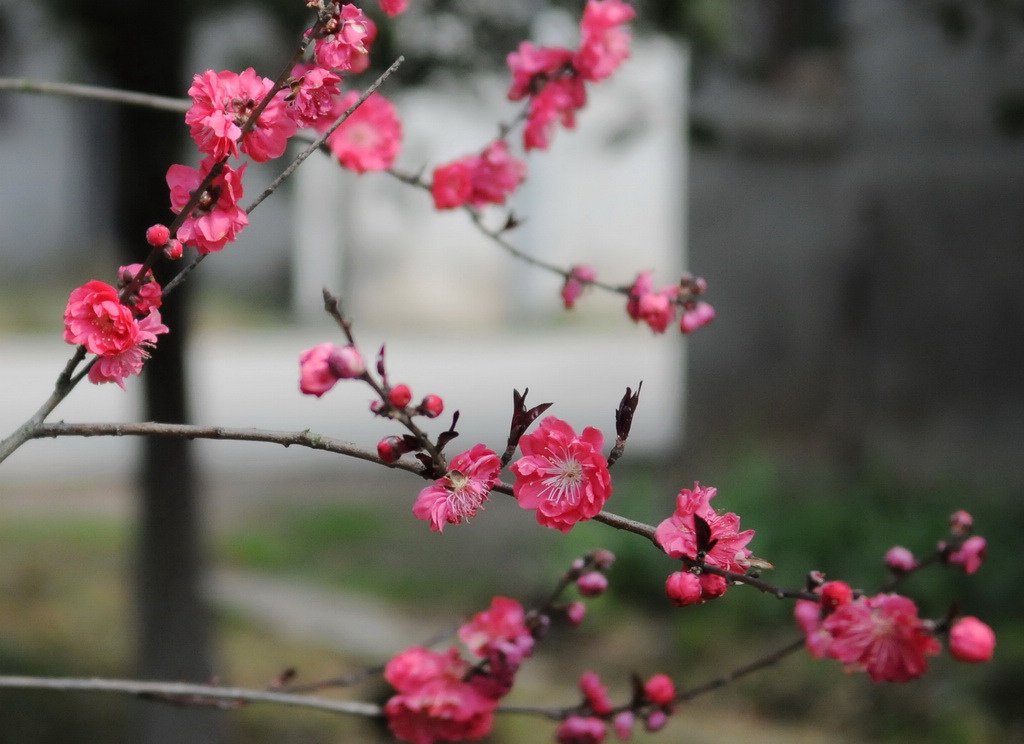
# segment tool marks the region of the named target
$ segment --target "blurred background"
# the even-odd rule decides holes
[[[645,381],[630,450],[615,468],[613,511],[655,524],[670,513],[676,491],[697,481],[719,487],[717,503],[757,530],[754,552],[778,566],[771,579],[795,587],[814,568],[871,592],[884,578],[881,555],[896,542],[924,555],[943,537],[949,512],[966,507],[989,542],[988,561],[974,578],[937,571],[906,586],[925,616],[941,617],[952,603],[992,624],[999,638],[995,662],[975,669],[938,657],[929,676],[908,685],[882,687],[801,654],[683,709],[660,740],[1024,742],[1016,692],[1024,669],[1023,576],[1012,550],[1024,526],[1024,361],[1021,238],[1024,233],[1024,7],[1014,0],[650,0],[639,4],[634,57],[609,81],[593,88],[576,132],[559,131],[551,152],[530,157],[530,179],[512,207],[527,220],[509,236],[522,248],[560,263],[591,262],[607,281],[627,283],[643,268],[668,285],[685,269],[708,278],[716,322],[687,340],[632,326],[618,298],[588,292],[572,314],[560,310],[558,282],[511,261],[455,214],[434,214],[428,197],[381,175],[354,177],[324,158],[309,161],[292,184],[262,205],[238,243],[209,260],[165,310],[172,328],[145,374],[127,389],[77,389],[52,418],[75,421],[147,419],[318,431],[369,447],[391,429],[367,416],[368,393],[344,386],[315,401],[295,390],[298,352],[337,335],[319,309],[321,285],[339,290],[368,355],[386,340],[391,377],[463,411],[453,453],[480,441],[503,446],[513,386],[577,426],[613,431],[613,410],[625,387]],[[329,456],[240,444],[62,440],[29,442],[0,468],[0,669],[12,673],[208,680],[260,688],[292,666],[303,682],[370,666],[487,605],[492,594],[540,598],[572,558],[598,546],[618,553],[610,594],[594,602],[583,629],[556,629],[510,700],[572,702],[579,673],[595,668],[619,699],[628,696],[630,673],[669,672],[686,688],[785,644],[795,633],[790,606],[738,589],[713,604],[677,611],[664,600],[662,582],[674,564],[637,539],[586,523],[566,537],[540,529],[508,499],[496,499],[473,522],[436,535],[408,515],[420,482]],[[68,355],[59,320],[69,289],[141,256],[144,227],[170,218],[163,175],[169,163],[196,160],[179,116],[4,92],[0,94],[0,380],[0,423],[5,436],[41,404]],[[306,21],[303,3],[49,3],[0,2],[0,75],[101,84],[182,97],[195,70],[250,67],[273,77]],[[380,23],[377,72],[401,52],[408,59],[386,89],[404,119],[402,170],[413,172],[481,149],[516,111],[505,102],[504,56],[524,39],[572,46],[581,3],[414,1],[407,15]],[[185,711],[139,701],[2,691],[0,741],[276,741],[376,741],[373,726],[327,716],[269,710]],[[503,717],[490,741],[552,740],[550,724]],[[253,196],[277,173],[275,166],[250,167],[245,189]],[[383,699],[383,685],[370,683],[339,695]]]

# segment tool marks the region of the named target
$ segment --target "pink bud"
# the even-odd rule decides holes
[[[952,534],[959,536],[964,536],[969,535],[973,527],[973,518],[971,514],[964,510],[958,510],[951,515],[949,521]]]
[[[829,610],[833,610],[840,606],[848,603],[852,600],[853,592],[849,585],[841,581],[830,581],[821,586],[821,605]]]
[[[335,347],[328,342],[302,352],[299,357],[300,369],[300,390],[303,394],[321,396],[332,388],[337,381],[337,377],[332,371],[328,363],[328,359]]]
[[[992,657],[996,641],[994,631],[986,624],[975,617],[969,616],[957,620],[950,629],[949,638],[949,646],[951,654],[960,661],[970,663],[988,662]]]
[[[660,731],[666,724],[669,716],[662,710],[656,710],[649,714],[645,722],[645,727],[647,731],[652,732]]]
[[[352,344],[341,347],[335,347],[332,353],[328,359],[328,363],[333,373],[340,379],[352,379],[360,377],[365,373],[365,364],[360,352]]]
[[[606,571],[610,569],[614,563],[615,559],[615,554],[606,549],[598,549],[592,553],[592,560],[595,567],[596,568],[601,571]]]
[[[968,575],[972,574],[978,570],[983,563],[987,550],[987,543],[984,537],[973,536],[965,540],[961,546],[947,556],[948,563],[959,567]]]
[[[670,678],[664,674],[655,674],[644,684],[644,692],[647,700],[656,705],[668,705],[674,702],[675,698],[675,689],[674,684]]]
[[[586,605],[582,602],[578,601],[572,603],[565,608],[565,613],[570,625],[577,626],[581,624],[586,614]]]
[[[721,596],[728,590],[728,583],[725,578],[715,574],[705,573],[700,575],[701,595],[702,600],[710,600]]]
[[[402,409],[407,407],[411,401],[412,395],[410,388],[406,385],[400,384],[395,386],[388,391],[388,401],[393,408]]]
[[[620,740],[625,741],[629,739],[631,735],[631,730],[635,720],[635,716],[632,711],[626,710],[615,716],[613,723],[617,736]]]
[[[592,597],[599,596],[605,592],[608,586],[608,580],[604,575],[598,572],[591,572],[578,577],[576,584],[580,594],[587,597]]]
[[[171,239],[164,247],[164,255],[171,260],[176,260],[181,258],[183,254],[183,245],[176,239]]]
[[[885,562],[889,569],[896,573],[904,573],[912,570],[917,567],[917,562],[910,550],[901,546],[894,546],[885,554]]]
[[[585,697],[588,704],[593,712],[597,715],[606,715],[611,712],[613,706],[608,696],[607,690],[596,673],[588,671],[581,676],[579,682],[579,686]]]
[[[443,401],[438,395],[430,394],[423,398],[418,410],[424,415],[430,418],[435,418],[441,415],[444,409]]]
[[[170,233],[168,228],[162,224],[155,224],[147,229],[146,234],[146,240],[151,246],[158,247],[166,245],[170,238]]]
[[[684,311],[680,320],[680,331],[683,333],[690,333],[708,324],[714,319],[716,314],[713,306],[705,302],[697,302],[693,308]]]
[[[591,717],[570,716],[557,727],[555,734],[558,744],[598,744],[603,741],[606,731],[606,726],[602,720]]]
[[[676,606],[681,607],[693,604],[699,604],[702,600],[702,591],[699,577],[688,571],[680,571],[670,574],[666,581],[666,592],[669,598]]]
[[[382,461],[389,464],[397,461],[402,454],[406,451],[404,445],[402,438],[398,436],[388,436],[379,441],[377,447],[378,455]]]

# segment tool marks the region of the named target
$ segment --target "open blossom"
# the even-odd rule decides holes
[[[585,80],[594,82],[602,80],[610,76],[629,55],[630,35],[620,27],[635,17],[635,9],[621,0],[589,0],[586,4],[581,22],[581,44],[573,59],[573,66]]]
[[[178,229],[176,237],[184,243],[196,246],[202,255],[222,250],[226,244],[235,240],[238,234],[248,223],[247,213],[237,203],[243,197],[242,177],[246,167],[245,163],[236,171],[226,165],[205,192],[197,205]],[[215,158],[207,157],[200,164],[200,170],[178,164],[173,165],[168,169],[166,180],[170,190],[171,208],[173,212],[180,213],[216,162]]]
[[[286,97],[289,112],[299,127],[312,127],[326,119],[333,122],[331,115],[333,111],[335,98],[341,94],[338,88],[342,78],[326,68],[305,64],[299,64],[294,67],[291,74],[291,94]]]
[[[526,177],[526,166],[521,160],[509,154],[507,143],[500,139],[493,142],[480,154],[466,157],[437,167],[434,171],[431,190],[436,209],[449,209],[468,204],[478,208],[490,204],[502,204]]]
[[[517,673],[524,659],[531,655],[534,645],[534,638],[526,624],[524,611],[521,604],[514,600],[503,597],[494,597],[489,609],[476,614],[471,620],[459,628],[458,636],[472,653],[486,660],[486,665],[477,668],[469,682],[485,696],[496,699],[502,697],[511,690]]]
[[[746,546],[754,535],[754,530],[739,531],[740,518],[733,513],[718,514],[710,505],[710,500],[718,493],[715,487],[702,487],[696,482],[693,489],[682,489],[677,497],[676,508],[672,516],[660,523],[655,531],[655,540],[670,557],[677,558],[684,556],[695,559],[699,549],[695,528],[694,515],[699,516],[706,522],[711,531],[710,540],[714,544],[704,557],[705,563],[730,571],[741,573],[749,567],[752,553]]]
[[[587,98],[583,80],[573,75],[568,75],[546,83],[538,92],[531,97],[523,134],[523,146],[526,151],[537,149],[544,150],[549,147],[556,125],[560,124],[567,129],[575,128],[576,121],[576,112],[585,106]]]
[[[655,333],[663,333],[674,319],[676,310],[676,303],[679,287],[673,286],[665,287],[658,291],[654,291],[651,272],[645,271],[638,275],[629,292],[626,309],[628,314],[634,322],[642,321],[648,324]]]
[[[694,302],[692,307],[685,307],[680,319],[680,331],[683,333],[690,333],[710,323],[716,317],[716,312],[713,306],[706,302],[702,301]]]
[[[256,124],[243,139],[242,127],[261,101],[273,89],[274,81],[260,76],[250,67],[239,74],[229,71],[215,72],[211,70],[195,75],[189,91],[194,103],[185,116],[192,137],[201,151],[218,159],[228,155],[238,157],[239,142],[243,151],[259,163],[280,156],[286,148],[288,139],[294,134],[297,125],[288,114],[282,95],[276,95],[261,112]]]
[[[977,535],[965,540],[959,548],[951,552],[946,556],[946,560],[949,564],[958,566],[968,575],[975,573],[982,566],[987,550],[987,542],[985,538]]]
[[[335,13],[330,22],[329,33],[315,42],[315,56],[319,65],[326,68],[332,68],[343,72],[350,71],[358,73],[366,69],[370,48],[376,37],[376,26],[357,6],[350,4],[333,3]]]
[[[64,314],[65,331],[63,335],[66,342],[77,345],[84,345],[88,352],[100,356],[112,356],[131,349],[139,342],[139,327],[130,308],[120,303],[117,290],[113,286],[97,280],[92,280],[71,292]]]
[[[523,456],[512,465],[511,469],[516,476],[514,495],[522,508],[535,510],[538,523],[567,533],[576,522],[592,518],[599,513],[612,492],[611,481],[606,460],[600,451],[603,444],[603,436],[599,430],[588,426],[580,436],[565,422],[552,416],[544,418],[535,432],[523,436],[519,443]]]
[[[541,89],[548,80],[555,79],[571,69],[570,64],[573,54],[570,50],[559,47],[538,47],[528,41],[523,41],[517,50],[507,55],[507,64],[513,76],[513,81],[507,95],[510,101],[521,100]]]
[[[465,680],[471,665],[459,658],[457,649],[451,648],[445,655],[418,647],[414,647],[402,652],[390,660],[385,668],[384,677],[397,693],[388,700],[384,710],[390,729],[399,739],[417,744],[433,744],[440,741],[455,741],[479,739],[491,731],[497,700],[484,695]]]
[[[149,349],[156,345],[158,334],[168,333],[169,329],[161,321],[159,311],[153,309],[144,317],[139,320],[137,325],[138,331],[135,345],[117,354],[98,357],[88,372],[89,380],[95,384],[114,382],[125,390],[125,377],[137,375],[142,371],[145,360],[150,356]]]
[[[866,671],[874,682],[884,681],[903,682],[917,678],[927,670],[927,655],[935,655],[940,649],[939,643],[929,632],[917,613],[917,607],[910,599],[896,594],[881,594],[874,597],[860,597],[838,607],[822,621],[822,630],[830,636],[827,646],[827,655],[845,664],[849,669]]]
[[[430,521],[432,531],[442,532],[445,524],[458,524],[465,518],[474,516],[492,488],[500,481],[501,462],[495,453],[481,444],[477,444],[472,449],[453,458],[445,475],[421,491],[413,507],[415,517]]]
[[[395,106],[384,95],[374,92],[327,138],[327,145],[343,167],[361,173],[384,170],[392,166],[401,148],[402,130]],[[345,112],[359,97],[358,91],[351,91],[336,100],[331,115],[323,121],[328,126]]]
[[[582,293],[585,286],[595,280],[597,275],[596,270],[592,267],[588,265],[578,265],[571,268],[569,275],[566,278],[561,291],[564,307],[567,309],[573,309],[576,301]]]
[[[580,677],[579,686],[591,710],[597,715],[603,716],[608,714],[612,711],[613,707],[606,688],[601,682],[599,676],[594,672],[590,671],[585,673]]]

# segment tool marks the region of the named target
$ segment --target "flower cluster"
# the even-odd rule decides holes
[[[450,647],[444,654],[413,646],[392,658],[385,668],[385,678],[397,692],[385,704],[385,714],[392,732],[400,739],[416,744],[479,739],[489,732],[493,724],[493,714],[498,702],[511,688],[516,673],[524,660],[532,654],[534,638],[521,605],[514,600],[495,596],[489,609],[476,615],[458,630],[458,635],[470,655],[478,660],[474,665],[463,659],[458,647]]]
[[[702,278],[684,274],[678,286],[666,286],[655,292],[651,272],[646,271],[640,273],[629,290],[626,308],[627,313],[634,322],[644,321],[655,333],[663,333],[675,319],[677,310],[682,308],[679,324],[681,333],[690,333],[711,322],[715,316],[715,309],[709,304],[698,298],[706,291],[707,284]]]
[[[125,389],[124,378],[140,373],[151,348],[155,346],[158,335],[168,332],[168,328],[162,324],[158,308],[161,302],[160,286],[153,279],[151,272],[134,282],[135,276],[141,269],[141,265],[121,267],[119,274],[125,286],[131,283],[139,288],[123,303],[116,288],[101,281],[93,280],[71,291],[64,315],[64,338],[66,342],[82,346],[97,357],[89,368],[88,377],[95,384],[113,382]]]
[[[625,741],[631,736],[633,727],[638,717],[642,718],[646,731],[653,732],[662,729],[675,709],[675,685],[667,675],[655,674],[642,684],[639,679],[635,679],[633,699],[628,705],[617,708],[612,704],[605,687],[596,673],[586,672],[580,677],[579,686],[584,698],[579,712],[570,716],[560,724],[556,732],[556,740],[561,744],[599,744],[604,741],[607,730],[606,721],[610,720],[618,738]]]
[[[723,577],[700,570],[705,566],[713,566],[733,573],[744,573],[751,564],[752,553],[746,546],[755,534],[753,530],[739,531],[739,517],[733,513],[718,514],[710,505],[710,501],[718,493],[715,487],[702,487],[696,482],[693,489],[682,489],[678,494],[674,514],[659,524],[655,531],[655,540],[670,557],[686,559],[691,565],[689,569],[671,574],[666,581],[666,592],[675,605],[682,606],[700,603],[724,594],[728,585]]]
[[[479,155],[468,156],[438,167],[434,171],[431,186],[431,192],[437,209],[450,209],[467,204],[477,208],[490,204],[503,204],[507,198],[525,178],[526,168],[522,161],[510,155],[506,141],[500,139],[493,142]]]
[[[300,391],[305,394],[319,397],[330,390],[341,379],[354,379],[362,376],[366,369],[362,356],[356,347],[352,345],[339,346],[329,343],[324,343],[302,352],[299,357],[300,371]]]
[[[598,429],[588,427],[578,436],[569,424],[553,416],[543,418],[536,432],[522,436],[518,443],[524,456],[511,465],[511,469],[515,475],[514,495],[521,507],[536,511],[536,520],[542,525],[567,532],[579,521],[590,519],[599,513],[612,492],[611,481],[607,461],[601,452],[604,437]]]
[[[599,82],[611,75],[629,54],[630,37],[622,27],[636,15],[633,8],[621,0],[588,0],[580,23],[581,41],[579,48],[575,50],[559,47],[538,47],[529,42],[522,42],[517,51],[508,55],[507,62],[514,78],[507,95],[513,101],[529,98],[527,118],[522,144],[526,150],[548,148],[556,124],[569,128],[575,127],[575,113],[585,105],[587,96],[585,82]]]

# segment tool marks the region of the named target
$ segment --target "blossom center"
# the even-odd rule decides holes
[[[578,495],[578,490],[583,481],[583,465],[575,459],[565,459],[554,463],[554,467],[549,471],[549,475],[543,479],[544,485],[551,495],[552,500],[556,502],[568,501],[570,503],[576,503]]]

